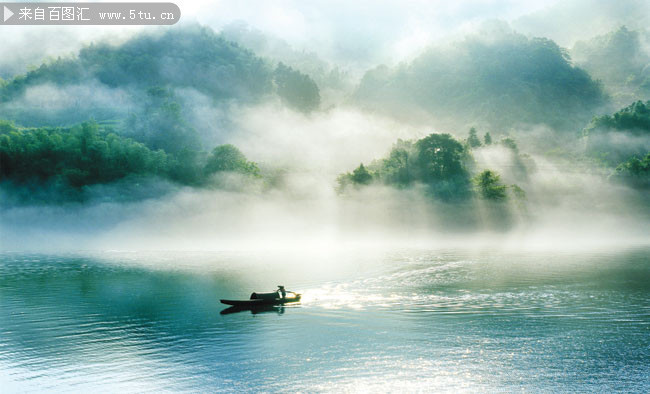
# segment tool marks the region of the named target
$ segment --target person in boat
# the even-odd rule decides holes
[[[278,289],[277,291],[282,299],[286,298],[286,291],[284,287],[285,286],[278,285]]]

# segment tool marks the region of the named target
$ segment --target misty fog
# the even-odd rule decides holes
[[[570,8],[557,1],[512,7],[511,2],[489,2],[490,12],[483,12],[484,2],[416,4],[408,7],[389,1],[375,7],[373,3],[297,3],[284,10],[265,4],[278,26],[247,12],[246,5],[218,7],[206,13],[188,5],[187,21],[170,29],[95,30],[83,28],[89,35],[72,35],[68,29],[41,29],[9,32],[10,26],[0,28],[7,41],[0,55],[0,119],[8,120],[6,135],[44,128],[61,134],[85,121],[97,122],[97,144],[110,147],[128,137],[152,152],[164,150],[169,167],[191,163],[184,154],[192,148],[193,176],[179,175],[181,169],[147,170],[106,181],[69,181],[79,174],[62,171],[48,178],[4,175],[0,184],[0,241],[4,250],[154,249],[197,250],[263,249],[312,247],[328,250],[363,244],[374,249],[388,245],[451,245],[467,247],[585,247],[645,243],[650,229],[650,208],[645,181],[621,181],[627,159],[646,156],[650,148],[650,128],[590,127],[590,119],[613,114],[636,101],[650,99],[650,68],[636,64],[635,85],[602,84],[598,63],[585,56],[574,62],[571,50],[576,42],[607,34],[623,25],[645,37],[648,13],[643,2],[627,2],[625,12],[612,13],[609,6],[590,7],[593,1],[577,1]],[[400,140],[416,143],[431,134],[450,134],[463,150],[463,197],[439,198],[439,188],[457,178],[426,181],[410,172],[423,152],[405,150],[407,181],[391,184],[386,163]],[[233,144],[259,170],[207,172],[207,163],[215,146]],[[504,54],[524,51],[549,59],[548,70],[528,63],[501,63]],[[481,194],[477,176],[488,169],[498,175],[488,187],[499,189],[496,200]],[[369,169],[366,181],[353,178],[361,163]],[[17,51],[26,42],[47,43],[46,47]],[[476,128],[479,144],[467,138],[471,126]],[[649,49],[644,40],[637,49],[648,60]],[[201,55],[206,42],[211,45],[206,58]],[[480,54],[492,55],[490,68]],[[476,70],[488,70],[476,80]],[[346,188],[338,180],[352,179]],[[561,23],[566,17],[577,23]]]

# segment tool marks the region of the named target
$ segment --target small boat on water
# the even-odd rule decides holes
[[[246,308],[265,307],[275,305],[283,305],[289,303],[299,302],[301,298],[301,294],[285,290],[284,286],[278,286],[278,290],[268,293],[257,293],[255,292],[251,294],[250,299],[246,300],[233,300],[221,299],[220,302],[227,305],[230,305],[241,308]]]

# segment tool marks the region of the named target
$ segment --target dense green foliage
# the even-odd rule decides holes
[[[588,134],[606,131],[617,130],[622,130],[631,132],[637,134],[650,134],[650,101],[644,102],[638,101],[620,110],[612,115],[606,115],[594,118],[585,131]]]
[[[640,159],[635,156],[617,166],[615,172],[612,176],[613,178],[627,182],[637,187],[646,188],[650,188],[650,152],[642,159]]]
[[[416,178],[426,183],[452,181],[460,178],[464,179],[467,175],[464,162],[464,155],[465,151],[464,147],[449,134],[432,134],[415,142],[416,156],[415,162],[416,164]]]
[[[399,140],[393,147],[388,158],[374,162],[367,169],[361,164],[354,172],[340,175],[338,179],[340,191],[351,185],[366,185],[375,180],[382,183],[399,187],[403,187],[417,183],[426,185],[432,194],[441,199],[446,200],[464,199],[469,195],[470,189],[469,174],[466,167],[466,151],[463,145],[448,134],[432,134],[415,142]]]
[[[235,172],[259,176],[260,171],[256,163],[247,161],[246,157],[235,146],[228,144],[215,147],[207,159],[204,169],[205,174],[210,175],[219,172]]]
[[[362,164],[351,173],[341,174],[338,178],[338,191],[343,192],[349,187],[359,188],[374,183],[378,183],[399,188],[403,188],[416,185],[424,185],[434,198],[448,202],[463,202],[473,195],[492,202],[499,202],[507,200],[510,193],[521,209],[526,198],[526,192],[516,184],[506,185],[501,181],[501,177],[496,171],[487,169],[475,174],[476,166],[471,152],[472,146],[468,139],[464,145],[449,134],[432,134],[417,141],[408,141],[398,140],[393,146],[388,157],[373,162],[367,167]],[[535,165],[528,155],[520,154],[515,139],[506,136],[498,143],[511,150],[511,164],[508,170],[510,179],[527,182],[528,171],[534,171]],[[472,128],[469,136],[477,136],[476,129]],[[481,144],[477,137],[478,145],[473,148],[481,148]]]
[[[152,151],[140,143],[110,133],[101,136],[95,123],[85,123],[70,129],[53,128],[49,129],[18,130],[12,127],[0,133],[0,175],[3,180],[9,179],[18,182],[23,182],[35,180],[42,181],[58,178],[73,187],[80,187],[86,185],[111,182],[129,175],[148,175],[165,176],[173,160],[163,151]]]
[[[14,184],[54,182],[76,188],[96,184],[110,183],[127,177],[159,177],[183,184],[199,186],[208,184],[210,175],[221,171],[235,172],[259,177],[259,170],[256,164],[248,161],[235,147],[228,145],[218,147],[205,159],[200,152],[185,149],[175,154],[170,154],[160,149],[155,151],[132,139],[119,136],[107,130],[101,130],[96,123],[89,122],[70,128],[53,128],[19,129],[4,120],[0,125],[0,181],[12,181]]]
[[[353,171],[351,179],[355,184],[365,185],[370,183],[372,180],[372,176],[365,167],[364,167],[362,163],[361,163],[359,167]]]
[[[410,116],[421,110],[433,115],[436,121],[464,127],[467,123],[483,124],[494,128],[501,128],[523,123],[548,125],[559,128],[582,126],[591,116],[592,111],[606,100],[601,87],[587,72],[572,65],[568,54],[553,41],[543,38],[529,39],[522,35],[514,33],[503,33],[489,38],[470,37],[450,48],[431,48],[412,62],[393,69],[383,66],[367,72],[355,94],[358,101],[367,106],[391,112],[399,116]]]
[[[276,85],[278,95],[282,98],[285,103],[294,108],[304,112],[309,112],[318,108],[320,104],[320,99],[319,90],[315,82],[307,75],[293,69],[280,62],[274,73],[274,81]]]
[[[485,199],[492,200],[504,200],[507,196],[506,194],[507,186],[502,184],[499,176],[496,172],[489,170],[485,170],[472,179],[480,196]]]

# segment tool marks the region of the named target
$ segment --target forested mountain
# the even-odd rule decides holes
[[[1,91],[2,100],[6,102],[23,92],[27,87],[48,82],[62,85],[78,83],[95,78],[108,87],[129,86],[142,86],[169,85],[175,87],[191,87],[219,99],[237,98],[242,99],[252,99],[271,91],[272,70],[261,58],[231,42],[226,41],[210,29],[201,27],[193,27],[150,34],[140,34],[118,46],[105,43],[92,44],[80,51],[78,57],[69,59],[60,59],[44,64],[32,71],[8,81]]]
[[[465,126],[471,124],[481,124],[493,129],[506,128],[520,124],[545,124],[559,129],[581,127],[607,99],[600,85],[584,70],[573,65],[567,52],[551,40],[543,38],[530,38],[510,31],[494,33],[489,36],[471,36],[448,47],[433,47],[412,61],[392,69],[384,66],[379,67],[366,73],[355,94],[357,102],[367,107],[402,117],[414,116],[419,111],[430,115],[439,126]]]
[[[337,66],[329,63],[320,58],[316,52],[295,49],[285,41],[265,33],[242,22],[236,22],[227,25],[219,32],[222,37],[252,51],[258,55],[269,59],[278,63],[282,63],[313,78],[320,88],[341,89],[351,84],[350,77]]]
[[[585,69],[596,78],[602,80],[606,88],[619,106],[634,100],[645,100],[650,98],[650,46],[650,36],[647,31],[632,31],[623,26],[617,30],[605,35],[598,36],[586,41],[578,41],[572,49],[571,53],[577,64]]]
[[[84,187],[130,179],[157,178],[184,185],[209,186],[214,172],[233,172],[259,178],[261,171],[234,146],[206,142],[205,130],[196,130],[194,117],[197,113],[195,95],[204,95],[213,111],[223,104],[253,105],[275,97],[286,106],[302,112],[316,111],[320,105],[319,88],[309,76],[281,63],[277,66],[217,34],[210,28],[195,26],[139,34],[122,44],[95,43],[83,48],[77,56],[49,61],[32,70],[0,83],[0,119],[4,118],[0,132],[0,182],[20,187],[31,185],[54,188],[58,195],[79,196]]]
[[[261,178],[261,169],[226,139],[218,142],[208,140],[194,122],[205,108],[224,110],[218,114],[227,119],[230,107],[245,106],[250,108],[269,100],[306,114],[321,108],[320,89],[310,76],[281,62],[273,63],[203,27],[192,26],[136,35],[121,45],[98,43],[83,48],[76,57],[57,59],[0,84],[0,119],[7,119],[0,126],[0,182],[15,185],[51,185],[72,192],[94,185],[134,179],[153,178],[195,187],[212,186],[215,172],[239,173],[252,178]],[[600,84],[582,69],[573,65],[567,52],[552,41],[501,30],[482,36],[473,35],[448,47],[432,47],[412,61],[393,68],[381,66],[367,72],[355,92],[352,103],[406,120],[424,113],[429,126],[461,130],[470,124],[493,134],[511,162],[508,172],[527,172],[510,132],[523,124],[545,124],[561,132],[577,145],[580,131],[608,99]],[[474,127],[465,141],[444,132],[396,143],[387,157],[339,176],[339,190],[377,183],[401,189],[423,186],[435,200],[450,202],[467,201],[473,195],[496,201],[518,196],[521,188],[504,185],[493,167],[473,169],[472,150],[494,144],[488,132],[480,139]],[[587,155],[603,164],[619,178],[645,176],[647,164],[650,103],[638,102],[610,116],[596,117],[584,130]],[[53,94],[57,110],[32,102],[35,96]],[[631,65],[606,71],[614,75],[639,70]],[[635,35],[621,28],[616,37],[627,43]],[[234,140],[245,152],[251,139]],[[499,169],[509,183],[520,182]],[[46,122],[58,110],[58,121]],[[327,123],[328,128],[342,126],[337,123]],[[629,47],[625,53],[638,53]]]
[[[21,99],[28,89],[50,84],[60,88],[83,85],[114,91],[119,88],[119,94],[126,94],[132,102],[138,103],[150,88],[158,86],[170,89],[192,89],[206,95],[217,103],[229,100],[235,100],[241,103],[257,102],[277,92],[288,104],[302,111],[309,111],[317,108],[319,103],[319,89],[310,77],[288,67],[283,67],[277,70],[271,63],[221,36],[208,27],[190,26],[151,33],[139,34],[122,44],[95,43],[83,48],[76,57],[56,59],[0,84],[0,113],[5,117],[13,118],[24,124],[29,123],[30,115],[25,109],[30,105],[22,101],[18,111],[11,105],[12,101]],[[104,118],[123,114],[131,110],[116,103],[112,106],[110,102],[102,104],[107,108],[86,108],[82,102],[76,105],[84,109],[83,115]],[[69,114],[73,122],[78,121],[74,112],[79,113],[79,107]]]

